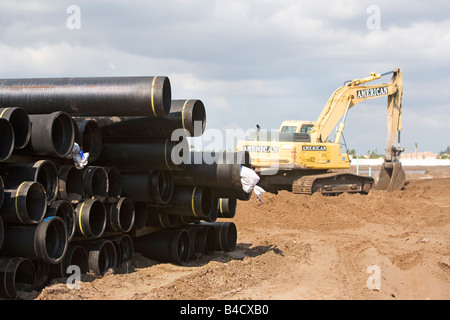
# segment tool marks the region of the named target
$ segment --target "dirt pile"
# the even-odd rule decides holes
[[[447,179],[434,176],[429,179],[410,180],[405,190],[388,193],[381,191],[371,191],[367,196],[346,194],[336,197],[327,197],[317,194],[310,196],[281,192],[277,195],[265,193],[262,205],[254,197],[247,202],[240,201],[234,221],[238,230],[238,241],[236,249],[230,253],[217,252],[210,256],[206,256],[183,267],[149,260],[137,254],[132,264],[115,273],[99,278],[89,274],[83,277],[80,289],[68,289],[64,279],[26,297],[39,300],[57,299],[274,299],[450,299],[450,179],[446,170]]]

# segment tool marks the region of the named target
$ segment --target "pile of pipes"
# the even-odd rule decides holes
[[[233,221],[216,221],[217,218],[234,218],[238,199],[247,201],[251,195],[243,191],[240,177],[241,166],[251,167],[248,153],[212,153],[190,152],[186,137],[202,136],[205,126],[205,109],[201,100],[172,100],[170,82],[166,76],[149,77],[118,77],[19,79],[0,80],[0,297],[15,299],[21,291],[41,290],[51,279],[67,277],[77,269],[80,273],[92,272],[100,277],[109,269],[117,270],[123,263],[130,263],[136,251],[150,259],[184,265],[189,261],[217,251],[232,251],[236,245],[237,231]]]

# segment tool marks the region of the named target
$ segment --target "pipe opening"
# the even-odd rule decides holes
[[[48,161],[44,161],[37,170],[37,174],[35,180],[41,183],[45,190],[47,195],[47,201],[50,202],[56,198],[57,194],[57,170],[54,164]]]
[[[93,162],[97,159],[100,154],[102,145],[102,136],[100,128],[95,120],[86,120],[78,123],[78,128],[81,136],[80,138],[81,146],[84,152],[89,154],[89,161]]]
[[[0,160],[5,160],[10,157],[14,148],[14,134],[13,129],[9,121],[0,118]]]
[[[88,261],[88,256],[86,250],[81,246],[76,246],[72,251],[71,253],[70,260],[67,266],[71,265],[75,265],[79,267],[82,274],[86,274],[89,270]]]
[[[30,139],[31,134],[30,125],[30,120],[28,115],[26,111],[20,108],[14,108],[14,110],[10,113],[9,117],[9,121],[14,129],[14,137],[15,143],[14,141],[15,148],[20,149],[26,146]]]
[[[59,183],[58,181],[59,189],[59,193],[60,199],[66,199],[72,202],[77,202],[82,199],[83,193],[83,175],[82,171],[77,169],[73,166],[65,166],[60,170],[59,177]]]
[[[126,232],[130,231],[134,223],[135,217],[135,208],[134,203],[131,199],[127,198],[123,198],[123,201],[121,198],[121,201],[119,211],[119,220],[120,228],[124,231],[122,232]]]
[[[45,237],[45,247],[47,256],[52,260],[57,260],[61,258],[65,252],[67,243],[67,235],[65,229],[64,222],[60,219],[51,219],[49,224],[47,230]]]
[[[113,243],[109,241],[105,241],[100,250],[98,260],[98,268],[100,272],[101,276],[102,275],[109,269],[115,269],[117,264],[117,255],[115,247]]]
[[[178,260],[180,264],[186,264],[189,259],[190,252],[189,247],[190,244],[189,239],[189,234],[186,230],[185,232],[180,232],[179,235],[177,243],[177,248]]]
[[[25,206],[26,212],[30,221],[38,222],[42,219],[46,211],[47,202],[46,199],[46,195],[44,190],[41,184],[36,182],[37,183],[29,183],[29,187],[26,191],[25,198]],[[17,208],[17,206],[16,209],[21,210]]]
[[[207,187],[204,187],[202,192],[201,201],[201,209],[204,216],[207,217],[210,215],[213,208],[213,202],[214,204],[211,188]]]
[[[164,111],[164,115],[166,115],[170,113],[170,109],[172,97],[171,92],[171,85],[168,77],[164,77],[163,84],[162,89],[163,87],[163,92],[162,92]]]
[[[122,180],[120,170],[114,167],[105,168],[105,169],[107,173],[108,181],[108,197],[113,198],[119,198],[122,193]]]
[[[63,113],[58,113],[52,124],[51,131],[52,142],[54,149],[58,155],[63,156],[67,155],[72,149],[74,140],[75,133],[73,122],[70,117]]]
[[[68,240],[72,239],[75,232],[75,227],[76,227],[74,219],[74,209],[71,203],[67,200],[58,200],[49,207],[47,212],[47,216],[56,216],[60,217],[63,221],[66,227]]]
[[[32,262],[27,259],[23,259],[18,265],[15,271],[14,279],[14,283],[15,293],[26,292],[30,292],[34,289],[36,278],[35,268]],[[10,298],[16,298],[15,296]]]
[[[204,105],[202,101],[198,100],[194,103],[192,113],[192,124],[193,126],[192,131],[194,135],[195,136],[199,136],[204,133],[205,128],[206,124],[206,114]],[[201,132],[195,132],[196,124],[196,123],[200,122],[201,124]]]
[[[105,208],[102,202],[100,201],[94,201],[91,205],[89,213],[89,219],[88,219],[91,232],[94,237],[99,237],[103,232],[105,228]]]

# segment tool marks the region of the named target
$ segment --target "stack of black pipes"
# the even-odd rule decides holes
[[[115,77],[8,79],[0,80],[0,297],[15,299],[20,293],[43,289],[51,279],[70,276],[68,266],[76,266],[81,273],[91,272],[100,276],[132,261],[135,251],[153,260],[184,265],[189,261],[217,251],[232,251],[236,245],[237,231],[233,221],[216,221],[217,218],[234,218],[237,200],[248,200],[250,196],[242,190],[240,179],[240,165],[250,166],[249,153],[190,153],[186,136],[198,136],[204,133],[206,117],[205,109],[201,100],[172,100],[170,80],[163,76],[146,77]],[[74,142],[88,155],[88,165],[77,169],[73,157]]]

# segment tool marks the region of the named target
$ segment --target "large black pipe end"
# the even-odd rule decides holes
[[[152,199],[148,199],[151,201],[160,204],[165,204],[169,203],[172,198],[174,188],[173,177],[170,171],[160,171],[158,170],[150,172],[151,186]]]
[[[2,215],[5,223],[36,224],[40,222],[46,214],[47,206],[47,198],[44,187],[38,181],[25,181],[19,184],[16,182],[7,182],[5,184],[5,200],[2,209]]]
[[[237,204],[237,199],[223,198],[219,198],[218,201],[218,217],[223,218],[234,218],[236,212]]]
[[[75,215],[75,211],[73,206],[69,200],[58,200],[49,205],[47,210],[46,217],[55,216],[59,216],[64,222],[66,227],[67,235],[67,239],[69,243],[75,234],[76,226]]]
[[[232,222],[217,222],[210,224],[215,227],[217,240],[216,245],[216,250],[220,251],[224,251],[226,252],[234,250],[237,240],[237,230],[236,225]]]
[[[201,224],[201,228],[202,227],[205,234],[206,242],[205,249],[205,253],[206,255],[210,255],[216,250],[217,240],[216,228],[213,225],[209,224]]]
[[[100,237],[103,233],[106,227],[107,218],[106,214],[106,210],[103,202],[98,199],[86,199],[78,204],[75,209],[76,219],[76,224],[77,226],[76,233],[85,237],[90,238],[96,238]]]
[[[115,271],[117,267],[117,250],[112,240],[106,239],[97,239],[99,240],[87,241],[83,241],[77,244],[84,246],[88,253],[88,267],[94,274],[98,276],[102,276],[109,270]]]
[[[134,222],[133,227],[135,230],[139,230],[145,227],[148,217],[148,212],[149,210],[145,202],[134,202],[135,208],[135,218]]]
[[[109,203],[105,204],[107,215],[107,224],[106,229],[110,231],[115,231],[122,232],[126,233],[130,231],[134,225],[135,217],[135,207],[134,203],[131,199],[126,197],[122,197],[115,203]]]
[[[31,292],[35,287],[36,277],[36,273],[34,265],[32,261],[26,258],[20,257],[7,258],[5,257],[0,257],[0,296],[9,299],[18,299],[20,292]]]
[[[152,80],[150,96],[151,94],[151,111],[152,115],[159,117],[166,116],[170,111],[171,102],[172,98],[171,86],[169,78],[164,76],[155,76]]]
[[[201,100],[193,99],[189,99],[187,100],[173,100],[172,103],[170,113],[167,117],[169,119],[177,119],[181,120],[181,125],[180,129],[184,129],[188,132],[190,137],[196,137],[201,136],[204,132],[206,125],[206,113],[204,105]]]
[[[203,228],[200,226],[188,226],[187,229],[189,233],[190,243],[190,258],[195,259],[200,259],[205,254],[206,242],[206,235],[204,232]]]
[[[73,273],[73,270],[68,269],[69,266],[74,266],[78,267],[81,274],[85,274],[89,271],[88,258],[88,253],[85,248],[81,245],[73,244],[69,244],[65,255],[63,259],[57,264],[49,265],[49,280],[59,278],[63,278],[67,277]]]
[[[35,251],[39,259],[50,264],[55,264],[59,263],[66,253],[67,245],[67,233],[64,221],[60,217],[52,216],[44,219],[37,225],[35,236]]]
[[[122,190],[123,186],[121,173],[120,170],[114,167],[104,167],[105,170],[107,174],[108,180],[108,189],[107,198],[104,202],[112,203],[117,202],[119,198],[120,198],[122,194]]]
[[[31,136],[29,144],[31,146],[31,150],[25,151],[38,155],[44,155],[62,158],[66,158],[72,151],[75,139],[75,126],[72,119],[68,113],[62,111],[59,111],[48,114],[29,115],[31,123]]]
[[[12,126],[14,134],[14,145],[15,149],[21,149],[25,147],[28,143],[30,139],[31,135],[31,124],[30,119],[27,112],[23,109],[18,107],[11,107],[9,108],[0,108],[0,118],[3,118],[9,121]]]
[[[214,204],[218,205],[214,201],[211,187],[194,187],[192,194],[192,210],[194,214],[197,218],[206,218],[208,219],[216,208]]]
[[[11,155],[14,149],[15,143],[14,133],[13,128],[9,121],[5,119],[1,118],[0,119],[0,161],[3,161],[8,159]]]
[[[58,171],[56,165],[52,161],[48,160],[40,160],[33,165],[36,169],[36,174],[35,181],[40,182],[43,186],[46,192],[47,198],[47,203],[51,203],[57,198],[58,190],[57,191],[58,183]]]
[[[4,183],[2,178],[0,175],[0,207],[1,209],[4,199]]]
[[[70,202],[75,204],[79,202],[83,197],[84,183],[83,172],[72,165],[65,165],[60,168],[58,175],[58,195],[59,199],[64,200],[69,200]]]
[[[121,235],[116,237],[111,240],[118,245],[115,247],[118,248],[117,253],[118,253],[117,260],[117,264],[118,268],[122,263],[132,261],[132,260],[134,256],[134,244],[132,239],[130,235],[128,234],[123,234]]]
[[[0,215],[0,251],[1,249],[3,244],[4,238],[4,227],[3,220]]]
[[[108,180],[108,175],[104,168],[99,166],[88,166],[83,171],[83,181],[84,185],[83,194],[85,198],[90,198],[92,197],[104,200],[107,198],[108,194],[109,181]]]
[[[189,234],[186,229],[165,229],[151,233],[147,235],[139,237],[133,239],[134,243],[135,251],[140,252],[144,257],[161,262],[174,263],[180,265],[185,265],[189,261],[190,255],[190,243]]]
[[[78,143],[83,151],[85,153],[89,153],[88,161],[93,162],[98,159],[102,148],[102,135],[101,130],[99,126],[95,120],[84,120],[77,123],[79,137]]]

